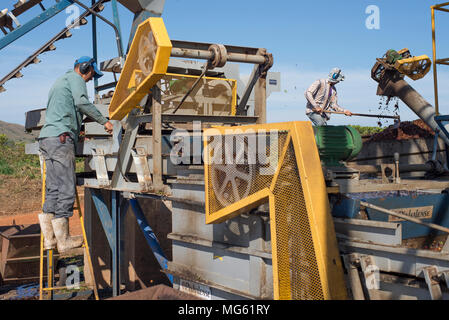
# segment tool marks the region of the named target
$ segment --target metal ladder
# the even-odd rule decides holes
[[[39,289],[39,300],[43,300],[44,296],[44,292],[48,292],[49,299],[53,299],[53,291],[57,290],[68,289],[65,287],[54,287],[54,263],[55,257],[53,249],[48,250],[44,250],[44,239],[43,234],[41,231],[40,248],[40,266]],[[79,197],[76,189],[76,205],[74,208],[78,213],[80,220],[84,240],[83,247],[85,252],[84,259],[87,259],[91,279],[93,283],[92,287],[96,301],[100,299],[99,298],[95,277],[93,270],[91,257],[84,225],[84,222]],[[42,179],[42,207],[45,201],[45,193],[46,187],[45,183],[46,179],[46,168],[44,159],[40,155]],[[46,251],[47,263],[47,287],[44,287],[44,251]],[[75,292],[80,290],[71,290]]]
[[[72,22],[73,23],[63,29],[21,63],[9,73],[0,80],[0,93],[6,91],[3,85],[8,81],[15,78],[20,78],[24,75],[21,73],[22,69],[32,64],[37,64],[41,61],[38,56],[48,51],[52,51],[56,50],[55,42],[72,36],[70,30],[75,27],[84,25],[88,23],[87,18],[91,13],[87,10]],[[28,22],[27,24],[15,29],[11,32],[6,34],[3,38],[0,38],[0,50],[26,33],[30,31],[59,12],[73,3],[71,0],[60,0],[56,5],[48,9],[35,18]],[[103,3],[110,0],[100,0],[93,5],[90,9],[100,13],[104,8]],[[2,26],[6,16],[10,17],[6,12],[2,17],[2,13],[8,9],[3,9],[0,14],[0,28],[5,34],[6,30]],[[34,5],[41,4],[39,0],[20,0],[23,2],[22,7],[29,3],[29,6],[34,3]],[[9,13],[14,15],[14,10]],[[52,9],[49,13],[48,11]]]

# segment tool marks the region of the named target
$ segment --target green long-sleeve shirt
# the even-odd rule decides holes
[[[39,138],[56,137],[67,131],[73,139],[77,142],[82,122],[83,114],[91,118],[95,121],[103,125],[108,121],[88,99],[86,83],[82,77],[74,71],[70,70],[64,75],[57,79],[50,91],[47,106],[45,117],[45,123],[40,133]]]

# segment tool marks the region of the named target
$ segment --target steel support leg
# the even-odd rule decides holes
[[[92,14],[92,38],[93,54],[93,58],[98,63],[97,59],[98,57],[98,53],[97,44],[98,46],[97,37],[97,29],[96,16]],[[94,78],[94,87],[95,101],[97,104],[97,97],[98,93],[97,89],[98,85],[98,79]],[[95,4],[96,0],[91,0],[91,4],[92,6]]]
[[[142,231],[155,257],[163,270],[167,270],[168,268],[167,259],[160,246],[158,239],[149,225],[137,200],[138,199],[129,199],[130,203],[137,220],[138,224]],[[173,276],[169,274],[166,274],[170,282],[173,283]]]
[[[112,229],[115,247],[111,248],[112,252],[112,288],[114,297],[121,294],[120,293],[120,235],[119,231],[120,229],[120,192],[116,191],[112,191],[111,200],[112,224]]]

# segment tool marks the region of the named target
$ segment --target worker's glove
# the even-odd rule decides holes
[[[113,130],[113,125],[112,123],[108,121],[108,122],[105,123],[104,126],[105,131],[109,133],[110,134],[112,134]]]
[[[322,114],[323,110],[321,107],[316,107],[314,110],[314,112],[321,114]]]

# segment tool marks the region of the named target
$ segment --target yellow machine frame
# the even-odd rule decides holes
[[[439,115],[439,106],[438,89],[437,68],[437,64],[445,65],[449,65],[449,58],[441,59],[437,59],[436,48],[436,31],[435,14],[435,10],[445,12],[449,12],[448,5],[449,7],[449,1],[444,3],[431,6],[432,33],[432,37],[433,59],[434,63],[433,66],[434,84],[435,106],[435,111],[436,115]]]
[[[137,30],[115,91],[109,107],[109,115],[111,120],[122,120],[133,108],[137,107],[143,98],[148,94],[150,90],[161,78],[166,73],[171,53],[172,45],[164,24],[162,18],[150,18],[140,24]],[[140,84],[136,85],[136,75],[141,69],[138,64],[139,56],[143,54],[140,47],[141,39],[148,36],[151,32],[157,48],[155,58],[152,65],[152,69]],[[135,87],[134,91],[129,89]]]
[[[283,249],[276,242],[283,237],[281,229],[288,229],[287,233],[295,232],[288,223],[284,221],[282,227],[277,221],[277,216],[281,214],[276,206],[276,196],[274,190],[280,178],[279,178],[289,147],[293,146],[297,168],[304,196],[305,210],[297,210],[305,213],[310,228],[312,243],[304,244],[307,240],[298,235],[292,240],[301,244],[298,251],[307,251],[308,256],[314,255],[319,275],[309,275],[321,283],[321,292],[307,294],[310,299],[347,299],[346,289],[333,221],[331,217],[330,210],[324,177],[312,127],[310,122],[291,122],[287,123],[266,124],[249,126],[229,127],[219,127],[204,131],[205,163],[206,219],[207,224],[220,223],[255,208],[264,203],[269,202],[272,251],[273,281],[274,295],[275,299],[293,299],[293,290],[301,290],[302,283],[296,279],[297,283],[292,283],[291,274],[293,267],[290,262],[295,252],[291,252],[287,255],[278,251]],[[210,183],[209,169],[212,165],[210,160],[211,152],[208,141],[209,137],[216,136],[218,132],[223,136],[232,134],[232,129],[239,130],[254,130],[255,132],[275,130],[279,132],[288,132],[286,141],[282,149],[276,171],[269,186],[216,212],[210,212],[210,191],[212,187]],[[292,215],[289,219],[299,219],[299,217]],[[281,265],[285,271],[279,271]]]

